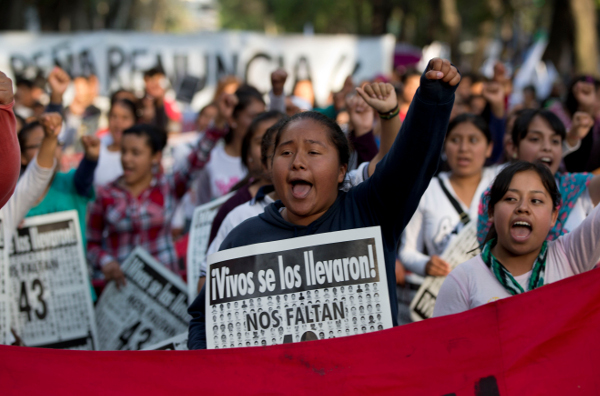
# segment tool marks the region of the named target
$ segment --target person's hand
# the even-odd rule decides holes
[[[429,62],[425,76],[426,79],[431,80],[440,80],[452,86],[458,85],[461,80],[461,76],[456,67],[451,64],[449,60],[445,59],[437,58],[433,58]]]
[[[118,290],[121,287],[126,285],[126,279],[124,274],[118,262],[112,261],[105,265],[102,269],[102,271],[107,282],[113,280],[114,280]]]
[[[373,83],[369,84],[366,84],[363,88],[357,87],[356,90],[366,103],[380,113],[388,113],[396,109],[398,102],[394,87],[388,83]]]
[[[0,105],[8,105],[12,103],[14,99],[13,87],[12,80],[5,75],[4,73],[0,72]]]
[[[57,66],[56,65],[50,73],[48,77],[48,84],[50,85],[51,93],[51,103],[58,104],[62,104],[63,96],[69,85],[71,80],[68,74],[62,69]]]
[[[450,265],[445,261],[438,256],[430,256],[430,260],[426,263],[426,269],[425,267],[427,275],[434,276],[446,276],[450,273],[451,269]]]
[[[345,78],[343,87],[340,91],[333,94],[333,102],[335,110],[338,112],[342,111],[347,103],[346,102],[346,97],[354,91],[354,85],[351,74]]]
[[[13,328],[10,328],[11,332],[15,340],[13,344],[11,345],[16,346],[26,346],[21,338]]]
[[[484,83],[482,91],[482,95],[484,98],[490,105],[492,111],[497,118],[503,118],[505,111],[505,93],[503,85],[501,83],[494,81]]]
[[[596,92],[594,84],[590,82],[584,81],[579,81],[574,85],[573,89],[573,93],[578,103],[578,110],[586,112],[592,114],[593,110],[596,100]]]
[[[578,142],[578,141],[583,139],[588,134],[594,123],[592,116],[588,112],[577,111],[574,115],[572,120],[572,124],[567,134],[567,141],[571,147],[575,146]]]
[[[215,119],[215,126],[219,129],[223,129],[227,123],[231,122],[233,111],[238,102],[238,100],[236,96],[232,94],[222,93],[218,99],[216,104],[217,104],[218,113]]]
[[[44,113],[40,118],[40,123],[42,124],[46,138],[57,138],[61,131],[62,127],[62,116],[58,113]]]
[[[271,80],[273,92],[274,96],[280,96],[283,94],[284,86],[288,76],[287,72],[283,69],[278,69],[271,74]]]
[[[395,272],[396,284],[402,286],[404,286],[405,282],[406,271],[399,259],[396,259],[395,266]]]
[[[352,95],[347,98],[346,102],[346,106],[350,119],[350,123],[353,128],[354,136],[358,137],[367,133],[373,129],[374,116],[373,111],[371,108],[363,98],[357,95]]]
[[[100,140],[98,137],[89,135],[91,136],[84,136],[80,139],[84,148],[86,158],[91,161],[97,161],[99,157],[100,153]]]

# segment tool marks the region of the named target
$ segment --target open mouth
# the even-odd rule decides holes
[[[301,199],[305,198],[310,192],[313,186],[313,184],[308,182],[304,180],[301,180],[297,179],[299,180],[294,180],[290,182],[290,183],[292,187],[292,194],[294,198]]]
[[[549,167],[553,164],[552,158],[548,157],[542,157],[538,159],[540,160],[539,161],[545,165]]]
[[[471,160],[469,158],[459,157],[457,161],[458,165],[465,166],[470,164],[471,162]]]
[[[515,240],[519,241],[523,241],[527,239],[531,235],[532,229],[532,224],[526,221],[515,221],[512,225],[510,231],[511,235]]]

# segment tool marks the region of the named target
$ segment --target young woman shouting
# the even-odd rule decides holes
[[[546,241],[548,234],[557,222],[561,201],[561,195],[553,175],[546,165],[520,161],[510,165],[499,174],[491,188],[489,214],[492,224],[480,255],[456,267],[448,276],[441,288],[434,310],[434,317],[462,312],[504,298],[519,294],[594,268],[600,255],[600,210],[597,206],[588,217],[572,231],[550,242]]]
[[[258,243],[314,234],[373,226],[381,226],[393,320],[396,324],[395,250],[400,234],[411,217],[437,166],[454,98],[454,92],[460,80],[460,74],[447,60],[433,59],[421,79],[421,85],[412,103],[403,126],[387,156],[380,162],[371,178],[346,192],[339,191],[339,185],[343,182],[348,165],[349,153],[348,141],[338,125],[320,114],[311,112],[297,114],[283,124],[275,139],[275,149],[272,161],[274,186],[280,200],[268,206],[263,214],[245,221],[230,233],[221,246],[221,250]],[[204,287],[188,311],[192,316],[188,345],[192,349],[206,348],[205,314],[205,291]],[[385,117],[398,112],[397,104],[386,104],[379,86],[371,86],[356,91]]]

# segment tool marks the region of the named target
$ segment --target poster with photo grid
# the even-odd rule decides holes
[[[95,350],[97,345],[96,327],[90,287],[89,273],[84,254],[77,212],[73,210],[27,218],[19,229],[13,235],[9,255],[9,264],[11,311],[11,325],[26,346],[65,349]]]
[[[118,288],[114,282],[109,282],[95,307],[99,337],[99,350],[140,350],[173,337],[187,331],[190,317],[187,312],[188,302],[187,292],[184,281],[156,260],[143,248],[137,247],[121,265],[127,284]]]
[[[380,227],[371,227],[293,238],[230,249],[218,252],[208,257],[209,269],[205,286],[206,335],[208,349],[215,349],[273,345],[322,339],[328,339],[361,334],[387,329],[393,327]]]

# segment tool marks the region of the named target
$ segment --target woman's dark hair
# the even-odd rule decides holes
[[[266,121],[271,120],[278,121],[284,117],[284,114],[276,110],[271,110],[260,114],[255,117],[250,125],[246,134],[242,142],[241,157],[242,163],[247,170],[248,166],[247,160],[248,154],[250,148],[250,144],[256,133],[258,129],[259,125]]]
[[[262,96],[258,90],[254,87],[249,85],[242,85],[236,90],[235,94],[237,98],[238,102],[234,108],[232,113],[232,117],[236,119],[240,112],[241,112],[251,105],[254,101],[258,101],[263,104],[265,104],[264,100]],[[223,138],[226,144],[230,143],[233,139],[233,131],[231,131]]]
[[[480,116],[468,113],[466,113],[457,116],[449,123],[446,136],[447,137],[454,128],[463,123],[470,123],[483,133],[489,145],[492,141],[491,134],[489,127],[485,120]]]
[[[535,117],[539,116],[548,122],[552,130],[562,138],[563,142],[566,136],[566,128],[562,122],[554,113],[549,110],[543,109],[534,110],[530,109],[527,109],[522,111],[515,121],[513,127],[511,136],[513,141],[514,147],[518,147],[520,143],[526,136],[528,132],[529,126]]]
[[[570,84],[567,92],[567,96],[565,102],[565,107],[571,117],[578,111],[579,104],[573,92],[574,87],[577,83],[582,81],[587,82],[594,84],[594,89],[598,89],[600,86],[600,82],[594,78],[590,76],[577,76],[572,80]]]
[[[25,124],[18,133],[18,140],[20,147],[21,153],[25,153],[27,146],[27,141],[32,131],[39,127],[44,128],[39,121],[33,121],[33,122]]]
[[[134,122],[137,122],[138,118],[137,113],[137,108],[136,106],[131,100],[127,99],[117,99],[112,102],[109,114],[111,113],[113,108],[117,105],[124,107],[132,114],[134,118]]]
[[[255,117],[250,125],[246,134],[242,142],[241,155],[241,159],[243,166],[247,169],[249,169],[248,162],[248,154],[251,142],[260,124],[265,121],[274,119],[275,120],[279,120],[286,115],[276,110],[272,110],[267,112],[262,113]],[[230,192],[239,190],[242,187],[250,182],[252,175],[248,172],[244,178],[236,183],[230,190]],[[261,142],[261,161],[262,159],[262,140]]]
[[[339,125],[332,119],[318,112],[312,111],[299,113],[287,119],[281,126],[276,136],[274,145],[275,149],[279,145],[281,137],[289,125],[291,123],[302,120],[311,120],[320,124],[328,130],[331,143],[335,146],[338,152],[339,160],[339,164],[348,164],[350,155],[350,148],[348,140],[346,136],[342,131]]]
[[[554,177],[548,167],[540,162],[535,162],[517,161],[512,163],[499,173],[491,187],[489,196],[484,197],[483,199],[489,199],[488,204],[488,215],[493,214],[494,207],[504,196],[508,190],[514,176],[518,173],[529,171],[536,172],[540,178],[544,187],[547,191],[552,200],[553,208],[557,209],[561,204],[562,198]],[[490,240],[498,237],[493,223],[485,239],[484,244]]]
[[[162,151],[166,145],[167,141],[167,134],[163,131],[154,126],[146,124],[139,124],[131,127],[122,132],[124,136],[132,134],[138,136],[146,136],[148,146],[151,148],[152,154],[155,154]]]
[[[267,130],[263,136],[261,144],[261,162],[266,168],[267,162],[271,157],[269,155],[269,151],[274,149],[274,139],[278,133],[280,129],[289,118],[287,115],[283,115],[276,123],[269,128]]]

